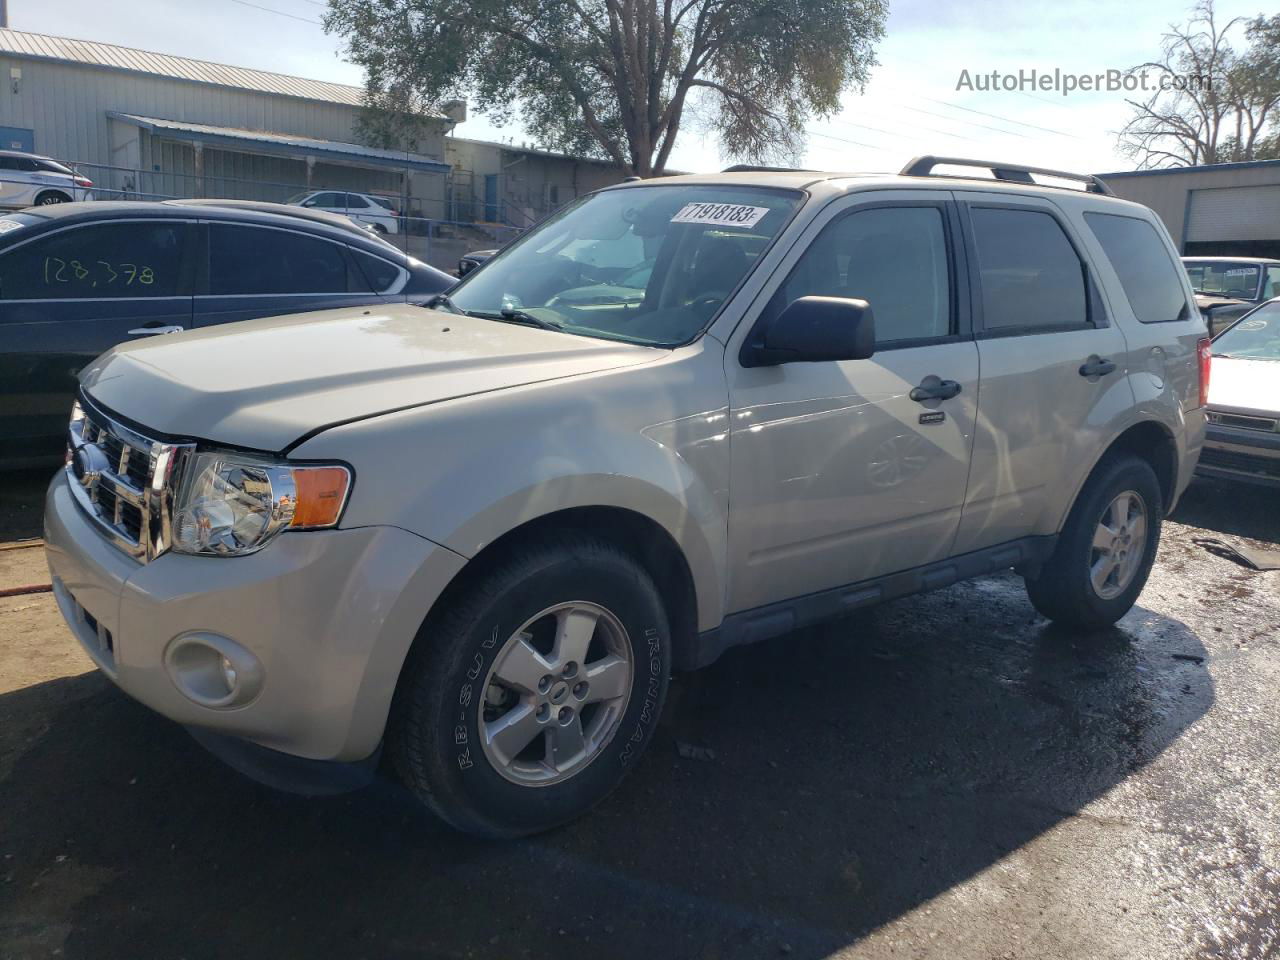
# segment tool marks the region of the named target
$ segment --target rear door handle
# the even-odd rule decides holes
[[[920,385],[912,389],[909,395],[911,400],[922,403],[932,400],[945,400],[957,396],[962,390],[961,384],[953,380],[943,380],[931,374],[923,380]]]
[[[1101,358],[1097,355],[1092,355],[1079,369],[1079,374],[1083,377],[1095,379],[1116,371],[1116,364],[1112,361]]]
[[[148,336],[182,332],[185,328],[180,325],[157,325],[155,326],[145,326],[132,329],[127,332],[129,336]]]

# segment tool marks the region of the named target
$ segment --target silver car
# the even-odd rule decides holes
[[[353,785],[376,769],[382,744],[416,797],[454,826],[486,836],[540,831],[584,813],[636,766],[657,725],[672,672],[706,666],[726,650],[885,601],[1010,568],[1025,578],[1030,609],[1071,628],[1097,631],[1127,615],[1143,588],[1159,545],[1161,524],[1189,482],[1203,442],[1210,343],[1173,245],[1156,215],[1086,176],[1087,191],[1037,185],[1032,168],[922,157],[897,176],[759,170],[635,181],[597,191],[548,219],[423,308],[388,304],[265,318],[118,346],[86,367],[68,431],[70,458],[49,489],[44,529],[54,594],[73,634],[108,677],[129,695],[192,729],[202,743],[259,777],[272,767]],[[932,175],[940,162],[986,167],[995,180]],[[821,671],[820,653],[792,635],[795,670]]]
[[[15,151],[0,151],[0,207],[15,209],[61,203],[93,200],[92,181],[82,175],[69,165],[47,157]]]

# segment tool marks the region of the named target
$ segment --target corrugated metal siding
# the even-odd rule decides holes
[[[133,112],[173,120],[270,131],[284,131],[318,139],[352,141],[359,107],[279,97],[225,88],[174,83],[169,79],[45,61],[18,61],[0,53],[0,74],[7,82],[0,92],[0,125],[34,128],[36,151],[71,160],[110,164],[109,111]],[[23,74],[19,92],[12,95],[7,84],[9,66],[21,66]],[[441,137],[428,146],[428,153],[442,150]]]
[[[1280,240],[1280,185],[1201,189],[1192,191],[1186,238],[1187,242],[1248,241]]]
[[[362,91],[357,87],[158,53],[102,43],[0,28],[0,51],[31,57],[104,67],[245,90],[354,106],[360,106]]]

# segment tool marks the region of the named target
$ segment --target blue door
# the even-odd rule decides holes
[[[16,150],[30,153],[34,153],[34,131],[30,129],[4,126],[0,126],[0,149]]]
[[[499,222],[498,183],[498,174],[486,174],[484,185],[484,219],[488,222]]]

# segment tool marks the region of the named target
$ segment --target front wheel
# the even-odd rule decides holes
[[[656,726],[666,692],[671,660],[668,620],[652,579],[635,561],[612,545],[586,536],[567,535],[541,545],[521,548],[447,602],[448,607],[427,622],[405,667],[388,736],[397,768],[413,792],[443,819],[461,830],[487,836],[510,837],[542,831],[581,815],[615,787],[646,746]]]
[[[1033,605],[1042,614],[1057,622],[1085,629],[1097,629],[1114,624],[1131,609],[1147,581],[1157,551],[1164,508],[1160,485],[1150,465],[1135,456],[1116,456],[1098,465],[1070,512],[1053,554],[1034,577],[1026,577],[1027,592]]]

